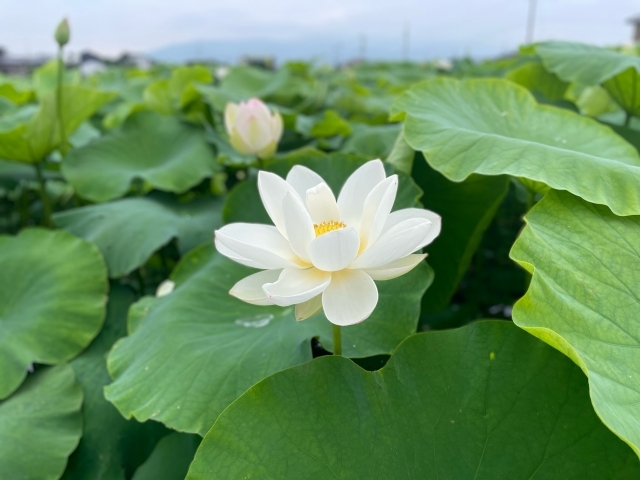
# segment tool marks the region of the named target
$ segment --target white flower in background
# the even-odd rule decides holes
[[[306,167],[295,165],[284,180],[275,174],[259,171],[258,186],[263,203],[275,226],[243,223],[228,224],[215,232],[215,241],[218,252],[243,265],[264,270],[247,277],[235,284],[230,293],[243,301],[258,305],[296,306],[296,319],[304,320],[322,309],[330,322],[342,326],[360,323],[371,315],[378,301],[378,292],[374,280],[387,280],[406,274],[427,256],[413,253],[432,242],[440,232],[441,221],[438,215],[427,210],[412,208],[391,212],[398,186],[397,175],[386,177],[382,161],[374,160],[362,166],[349,177],[336,200],[332,191],[320,176]]]
[[[446,59],[436,59],[435,64],[436,68],[443,71],[451,71],[453,67],[453,65],[451,61]]]
[[[175,287],[175,283],[173,281],[169,280],[165,280],[159,284],[156,291],[156,297],[162,297],[168,295],[173,291]]]
[[[217,80],[221,80],[225,78],[229,73],[231,69],[227,66],[219,66],[217,67],[216,67],[214,75]]]
[[[232,147],[242,154],[255,155],[261,158],[271,157],[275,152],[283,131],[283,122],[279,112],[271,113],[266,105],[256,97],[238,104],[228,103],[225,109],[225,125]]]

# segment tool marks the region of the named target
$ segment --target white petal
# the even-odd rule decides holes
[[[266,269],[270,268],[267,264],[248,259],[241,256],[225,246],[216,239],[214,241],[215,247],[217,252],[236,262],[249,267],[253,268],[262,269]]]
[[[311,218],[305,207],[298,197],[288,192],[285,196],[283,203],[283,212],[286,231],[292,250],[305,262],[310,262],[309,246],[316,237],[315,232]]]
[[[256,273],[242,279],[233,286],[229,293],[233,296],[245,302],[256,305],[273,305],[262,288],[264,284],[276,282],[282,270],[276,269],[274,270],[267,270]]]
[[[345,270],[333,273],[331,283],[322,296],[322,302],[325,315],[330,322],[337,325],[344,326],[360,323],[371,315],[378,301],[378,292],[375,284],[371,277],[361,270]]]
[[[254,116],[262,122],[266,124],[271,122],[272,115],[268,108],[266,104],[259,99],[254,97],[245,102],[241,104],[243,110]]]
[[[349,267],[355,269],[376,268],[408,255],[416,251],[428,235],[432,225],[429,220],[422,218],[415,218],[401,222],[382,234],[376,243],[360,254]]]
[[[238,130],[232,129],[234,130],[229,131],[229,140],[231,145],[234,149],[240,153],[245,155],[249,155],[253,153],[250,146],[246,145],[241,137],[237,131]]]
[[[271,118],[271,129],[272,139],[277,143],[280,139],[282,135],[283,131],[283,121],[281,116],[279,112],[275,111]]]
[[[260,171],[258,175],[258,188],[264,207],[277,228],[284,237],[287,238],[282,208],[284,198],[287,192],[297,194],[291,185],[277,175],[269,172]]]
[[[322,295],[318,295],[305,302],[295,305],[295,316],[297,321],[302,321],[314,315],[322,309]]]
[[[275,153],[277,149],[278,144],[276,140],[273,140],[263,148],[260,150],[256,152],[256,154],[259,158],[264,159],[271,158]]]
[[[403,275],[411,270],[423,260],[428,255],[424,254],[411,254],[382,266],[369,269],[362,269],[374,280],[389,280]]]
[[[286,178],[287,183],[293,186],[293,187],[300,197],[301,199],[306,200],[306,191],[324,182],[321,176],[308,168],[300,165],[295,165],[289,172]]]
[[[359,229],[361,244],[360,250],[363,250],[374,243],[380,235],[384,227],[393,206],[396,196],[398,185],[398,179],[397,175],[392,175],[381,182],[370,192],[365,201]]]
[[[424,218],[430,221],[433,225],[429,231],[428,234],[423,240],[418,248],[422,248],[432,242],[439,234],[441,230],[441,217],[437,214],[428,210],[416,208],[407,208],[391,213],[388,217],[382,232],[383,234],[399,223],[412,218]]]
[[[175,287],[175,282],[172,281],[167,279],[160,283],[157,288],[156,293],[156,297],[161,297],[171,294]]]
[[[306,191],[306,206],[314,223],[318,224],[331,221],[340,221],[340,214],[335,197],[329,186],[324,182]]]
[[[271,134],[270,117],[265,119],[248,110],[240,108],[235,119],[235,130],[242,139],[245,144],[255,153],[265,147],[271,140]]]
[[[285,268],[281,273],[278,279],[275,283],[268,283],[263,285],[263,289],[271,301],[275,304],[281,306],[288,306],[305,302],[309,300],[323,292],[331,282],[331,274],[312,268],[307,269]]]
[[[234,125],[235,121],[238,111],[238,105],[230,102],[226,104],[224,115],[225,126],[228,133],[230,134],[235,129]]]
[[[356,257],[358,252],[360,242],[358,234],[356,229],[352,227],[345,227],[329,232],[319,236],[312,241],[309,248],[310,256],[313,265],[318,269],[331,272],[341,270],[348,267]]]
[[[384,170],[384,166],[380,160],[373,160],[366,163],[355,171],[346,181],[339,195],[338,202],[337,201],[342,221],[349,225],[355,226],[359,225],[365,200],[367,196],[375,186],[385,179],[386,175]]]
[[[218,243],[231,250],[234,256],[252,261],[266,266],[266,268],[273,269],[298,266],[303,265],[291,248],[289,243],[278,231],[275,227],[267,225],[242,223],[234,223],[225,226],[215,232],[215,237]],[[226,256],[235,260],[231,255]],[[225,254],[224,249],[221,253]]]

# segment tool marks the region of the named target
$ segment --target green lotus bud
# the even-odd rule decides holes
[[[54,36],[56,41],[59,45],[61,47],[65,45],[69,42],[70,36],[70,32],[69,23],[65,17],[58,25],[55,31],[55,35]]]

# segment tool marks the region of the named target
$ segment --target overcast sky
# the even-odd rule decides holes
[[[359,51],[361,38],[366,38],[367,52],[372,57],[384,48],[401,54],[403,29],[409,24],[411,56],[493,55],[511,50],[524,41],[529,0],[182,0],[0,0],[0,44],[14,54],[52,53],[54,46],[51,37],[57,21],[66,15],[72,27],[71,51],[88,49],[113,56],[125,50],[140,52],[157,51],[167,46],[189,42],[266,40],[304,43],[309,38],[326,46],[327,52],[342,49],[344,55]],[[600,44],[618,44],[631,40],[631,27],[625,23],[627,18],[640,13],[640,0],[538,0],[535,40],[568,39]]]

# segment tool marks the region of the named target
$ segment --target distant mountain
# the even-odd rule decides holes
[[[313,58],[324,63],[340,63],[364,56],[368,59],[377,60],[401,60],[403,56],[403,48],[400,37],[393,41],[386,39],[367,40],[365,46],[359,37],[348,38],[322,37],[310,37],[294,39],[248,39],[226,40],[201,40],[169,45],[147,53],[151,58],[163,62],[178,63],[201,60],[215,60],[233,64],[245,56],[273,56],[277,62],[299,59],[308,60]],[[458,46],[413,41],[410,46],[409,59],[414,60],[421,60],[445,57],[459,56],[463,53]]]

